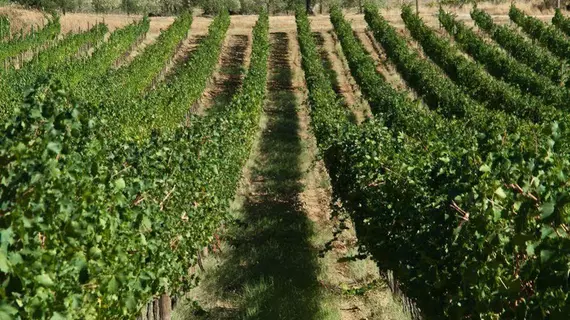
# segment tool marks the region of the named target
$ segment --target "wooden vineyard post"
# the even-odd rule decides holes
[[[162,294],[160,298],[160,320],[171,320],[171,316],[172,306],[170,296],[167,294]]]
[[[136,319],[139,320],[148,320],[147,316],[148,304],[148,302],[143,308],[139,315],[138,315]]]
[[[180,299],[178,295],[171,296],[168,294],[163,294],[158,297],[154,298],[144,305],[140,312],[136,317],[137,320],[172,320],[172,312],[176,307]]]
[[[146,320],[154,320],[153,307],[153,303],[152,301],[147,304],[147,307],[145,311],[146,313]]]
[[[153,319],[155,320],[159,320],[160,318],[159,309],[159,303],[158,299],[157,299],[152,302],[153,306]]]
[[[415,1],[416,7],[416,13],[419,17],[419,0],[417,0]]]
[[[441,10],[442,8],[441,4],[441,0],[439,0],[437,1],[438,5],[438,9]],[[443,29],[442,28],[441,20],[440,19],[436,19],[438,20],[439,28],[439,29]]]
[[[178,296],[175,296],[171,297],[171,302],[172,310],[173,310],[177,307],[179,300]]]

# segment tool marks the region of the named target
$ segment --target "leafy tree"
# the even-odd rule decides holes
[[[69,11],[74,11],[77,7],[77,2],[74,0],[55,0],[52,6],[60,10],[61,10],[64,15]]]
[[[135,13],[140,12],[140,2],[136,0],[121,0],[121,10],[128,14],[131,14]]]
[[[160,10],[161,14],[175,14],[182,11],[183,6],[183,2],[180,0],[159,0]]]
[[[241,2],[238,0],[201,0],[201,6],[206,14],[216,14],[223,10],[228,10],[232,12],[239,12],[241,8]]]
[[[59,10],[64,14],[70,11],[83,11],[92,10],[98,13],[105,13],[118,9],[128,14],[141,13],[151,13],[169,15],[174,15],[192,8],[202,8],[206,14],[211,15],[215,14],[223,10],[228,10],[233,13],[246,14],[256,14],[262,9],[266,10],[272,14],[285,13],[291,13],[299,5],[305,6],[310,13],[316,8],[325,14],[332,5],[338,5],[347,8],[359,7],[366,2],[371,2],[380,6],[385,4],[386,0],[9,0],[30,7],[37,8],[43,10]],[[471,1],[469,0],[441,0],[444,1]]]
[[[116,7],[114,2],[111,0],[92,0],[92,5],[95,12],[100,13],[106,13],[110,11]]]

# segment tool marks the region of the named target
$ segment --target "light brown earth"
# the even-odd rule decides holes
[[[111,31],[124,26],[136,20],[141,19],[140,15],[103,14],[85,13],[68,13],[61,16],[62,33],[75,32],[86,29],[96,23],[104,21]],[[28,30],[32,27],[44,25],[46,20],[41,11],[23,9],[15,5],[0,7],[0,14],[7,14],[11,20],[12,33],[21,29]],[[277,32],[294,33],[296,29],[294,16],[271,16],[270,21],[270,32]],[[245,16],[232,16],[232,25],[227,34],[247,34],[250,30],[257,17],[244,15]],[[502,4],[496,5],[483,3],[478,6],[493,15],[496,21],[502,23],[509,23],[508,14],[509,4]],[[154,38],[174,21],[174,17],[152,17],[149,33],[149,39]],[[539,10],[536,5],[528,3],[517,3],[517,7],[545,21],[551,20],[554,10]],[[437,5],[425,5],[420,8],[420,14],[428,24],[435,27],[439,26],[436,15],[438,10]],[[319,32],[324,32],[332,30],[332,26],[327,15],[316,15],[311,18],[313,30]],[[399,8],[380,9],[381,14],[389,21],[398,27],[403,27]],[[364,31],[367,26],[362,15],[351,11],[346,13],[347,20],[351,21],[354,31]],[[200,34],[206,34],[211,18],[196,16],[192,25],[193,32]],[[446,10],[456,13],[460,19],[471,25],[473,25],[469,15],[472,6],[446,8]]]
[[[245,71],[249,65],[249,60],[251,53],[252,30],[258,17],[252,16],[233,16],[231,19],[229,29],[223,43],[219,60],[213,75],[208,84],[202,96],[199,100],[192,108],[192,112],[198,114],[204,114],[211,107],[229,102],[232,96],[241,85]],[[200,33],[207,32],[205,27]],[[193,28],[199,28],[193,24]]]

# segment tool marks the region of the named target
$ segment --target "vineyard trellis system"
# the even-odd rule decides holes
[[[570,312],[570,130],[568,69],[570,20],[557,10],[551,24],[537,20],[511,5],[509,16],[522,29],[499,25],[483,10],[473,8],[471,17],[491,42],[440,8],[438,18],[454,42],[432,30],[409,6],[402,7],[402,18],[412,38],[405,37],[369,3],[364,9],[365,20],[375,42],[406,83],[406,89],[397,88],[384,76],[340,8],[331,7],[330,20],[355,84],[371,108],[372,116],[359,124],[352,120],[351,109],[334,89],[334,72],[327,72],[316,44],[310,19],[303,7],[296,10],[295,22],[312,128],[336,198],[351,215],[360,245],[391,278],[427,319],[565,319]],[[152,22],[146,17],[111,32],[103,22],[87,30],[58,38],[61,28],[58,16],[51,17],[44,27],[16,36],[4,36],[10,29],[10,21],[0,16],[0,58],[5,65],[0,78],[0,279],[0,319],[126,319],[159,311],[158,297],[179,296],[196,284],[196,276],[188,269],[199,262],[201,250],[210,243],[229,216],[228,210],[257,137],[267,90],[270,23],[267,13],[260,14],[252,30],[250,62],[241,85],[226,106],[208,109],[204,115],[193,114],[190,107],[202,96],[219,62],[231,19],[227,11],[214,16],[207,32],[186,59],[174,59],[183,48],[195,19],[190,13],[181,14],[154,42],[129,61],[123,60],[144,40]],[[13,69],[11,58],[29,55]],[[414,90],[416,100],[406,90]]]

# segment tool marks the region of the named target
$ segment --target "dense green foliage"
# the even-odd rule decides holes
[[[79,59],[74,59],[59,68],[55,68],[52,66],[51,70],[54,77],[63,82],[72,90],[75,90],[81,83],[87,79],[92,78],[98,79],[109,71],[112,66],[124,56],[130,53],[135,47],[141,43],[149,29],[150,21],[146,17],[137,22],[116,30],[111,34],[106,42],[96,48],[92,54],[88,56],[83,56]]]
[[[47,24],[42,28],[38,30],[32,30],[25,35],[13,38],[3,43],[0,47],[0,62],[4,63],[8,59],[28,50],[33,50],[42,46],[48,46],[50,41],[54,40],[60,34],[60,28],[59,17],[55,16],[49,20]]]
[[[467,118],[466,125],[447,131],[442,127],[440,136],[434,135],[435,129],[427,130],[423,136],[410,125],[392,119],[403,119],[407,114],[395,115],[390,114],[413,110],[409,100],[384,86],[382,93],[392,97],[379,97],[386,106],[377,106],[374,119],[358,127],[347,122],[340,104],[332,104],[333,98],[323,99],[323,92],[331,92],[330,83],[319,79],[318,59],[306,18],[298,13],[298,31],[309,95],[312,121],[319,144],[332,179],[334,190],[352,212],[359,240],[383,269],[393,269],[406,293],[415,300],[428,318],[442,319],[457,318],[544,318],[547,314],[560,320],[568,311],[566,284],[569,258],[564,248],[567,238],[566,187],[561,186],[568,171],[568,163],[564,156],[553,151],[557,148],[557,126],[545,125],[544,134],[525,149],[521,134],[489,135],[485,140],[478,137],[486,134],[483,126],[470,123],[478,120]],[[344,40],[351,32],[340,16],[333,11],[332,18],[353,72],[368,97],[376,96],[372,83],[380,84],[370,67],[360,70],[356,61],[365,62],[365,57],[354,40]],[[412,71],[420,61],[407,47],[387,48],[386,44],[400,45],[402,38],[387,22],[379,17],[376,8],[366,10],[366,18],[381,43]],[[473,137],[488,144],[480,146],[475,140],[455,140],[465,128],[474,128]],[[452,86],[445,86],[439,91],[442,99],[446,89],[448,95],[456,94]],[[421,121],[434,121],[429,116],[416,119],[419,128],[430,128],[421,125]],[[471,131],[464,131],[467,138]]]
[[[96,111],[101,113],[112,112],[120,106],[139,99],[143,91],[148,88],[165,68],[167,63],[171,61],[175,52],[180,48],[184,39],[186,39],[193,20],[191,14],[185,13],[180,16],[150,45],[140,54],[135,57],[132,62],[120,68],[104,74],[100,77],[91,77],[75,88],[74,93],[80,100],[90,102],[94,107]],[[101,87],[99,83],[107,83],[108,85]],[[105,107],[99,107],[100,103]]]
[[[399,128],[394,131],[396,135],[402,132],[417,140],[436,140],[451,134],[456,141],[460,141],[464,144],[473,144],[477,141],[474,132],[468,130],[456,119],[447,119],[443,116],[425,108],[416,101],[412,101],[405,92],[394,89],[376,69],[374,61],[354,35],[350,24],[345,21],[340,11],[333,8],[331,12],[331,20],[342,47],[345,56],[348,61],[351,72],[365,97],[368,101],[376,118],[384,121],[385,125],[391,128]]]
[[[467,58],[446,39],[440,37],[417,16],[413,12],[410,6],[405,6],[402,11],[402,17],[412,36],[421,44],[423,51],[447,73],[449,77],[462,86],[471,97],[485,104],[488,108],[502,110],[537,123],[544,121],[558,120],[563,116],[552,107],[544,106],[538,98],[524,93],[502,81],[496,79],[489,75],[481,66]]]
[[[157,87],[144,97],[142,103],[132,107],[124,109],[126,112],[116,114],[125,129],[125,135],[139,138],[147,136],[154,130],[172,130],[188,111],[190,106],[200,97],[207,84],[207,80],[211,77],[219,57],[226,32],[230,24],[230,18],[226,11],[210,25],[208,36],[200,42],[199,46],[192,54],[188,61],[176,66],[174,73],[169,75],[167,81],[160,83]],[[145,123],[145,126],[140,126],[139,123]]]
[[[242,84],[229,104],[209,109],[205,115],[190,114],[189,108],[202,94],[215,69],[230,22],[229,13],[222,9],[187,60],[172,61],[191,28],[192,16],[186,12],[129,63],[119,68],[112,68],[142,40],[150,25],[146,18],[118,30],[102,41],[108,30],[103,23],[84,33],[69,35],[49,49],[38,53],[20,69],[6,71],[1,79],[2,124],[0,138],[0,319],[133,319],[147,301],[163,293],[175,294],[187,291],[197,280],[188,270],[197,260],[199,251],[211,241],[227,214],[258,130],[266,94],[269,48],[269,17],[261,13],[253,30],[250,63]],[[570,183],[568,91],[550,81],[565,82],[565,73],[536,67],[524,59],[548,57],[546,49],[530,49],[515,60],[442,11],[439,17],[444,27],[456,38],[457,47],[438,35],[406,6],[401,18],[431,60],[425,58],[369,4],[365,11],[365,19],[390,61],[421,100],[413,100],[405,90],[394,88],[382,75],[338,7],[331,8],[331,20],[354,79],[372,108],[373,117],[358,125],[351,120],[350,111],[333,88],[333,82],[318,50],[308,16],[302,8],[296,11],[297,34],[308,95],[311,124],[322,157],[330,175],[334,193],[355,223],[359,243],[383,270],[392,270],[403,291],[418,304],[426,319],[565,319],[570,312]],[[495,26],[484,12],[474,10],[471,15],[508,50],[525,49],[504,38],[517,32]],[[477,63],[464,56],[458,46],[473,56]]]
[[[306,14],[301,10],[297,10],[296,15],[298,37],[302,58],[302,66],[305,72],[305,78],[306,84],[310,93],[308,98],[311,106],[311,112],[312,126],[316,136],[318,145],[321,150],[328,149],[333,140],[342,134],[350,124],[348,116],[348,111],[342,107],[333,89],[322,64],[310,29],[310,23]]]
[[[105,24],[101,23],[94,26],[88,31],[76,34],[70,34],[48,50],[43,51],[36,55],[20,69],[16,70],[12,70],[3,76],[0,80],[0,121],[4,120],[11,115],[13,111],[21,102],[28,87],[32,85],[37,81],[39,77],[43,76],[49,68],[54,68],[65,63],[79,54],[81,54],[90,46],[95,46],[102,42],[104,35],[109,31]]]
[[[480,9],[474,8],[470,14],[478,27],[488,33],[492,39],[505,49],[511,55],[521,62],[527,65],[535,71],[549,78],[556,83],[569,85],[569,73],[567,64],[554,55],[545,48],[536,45],[530,41],[516,30],[506,25],[499,25],[494,23],[492,17],[488,14]]]
[[[0,15],[0,41],[1,41],[10,36],[10,21],[8,17],[4,15]]]
[[[520,63],[499,48],[493,45],[488,43],[471,29],[464,25],[464,23],[456,20],[452,15],[440,9],[439,14],[439,20],[445,29],[454,37],[455,41],[464,51],[472,56],[474,60],[484,66],[489,73],[497,78],[505,81],[519,88],[524,92],[528,92],[538,97],[544,103],[549,104],[561,109],[568,110],[570,106],[570,91],[553,83],[547,78],[536,73],[529,67]]]
[[[562,31],[567,35],[570,35],[570,19],[566,18],[561,12],[561,10],[557,8],[555,11],[555,14],[552,19],[552,24],[556,27]]]
[[[256,14],[261,10],[268,10],[269,14],[289,13],[293,12],[296,6],[300,4],[306,5],[315,10],[320,11],[320,7],[324,8],[324,12],[328,12],[328,8],[332,5],[341,5],[347,8],[356,8],[363,4],[364,0],[93,0],[89,1],[79,0],[9,0],[23,5],[38,8],[45,10],[58,10],[65,14],[67,12],[93,12],[104,13],[117,11],[129,14],[175,15],[196,8],[203,10],[207,15],[216,14],[228,10],[233,13],[244,14]],[[380,5],[386,5],[386,0],[368,0]]]
[[[368,15],[367,20],[377,40],[383,45],[390,60],[394,62],[398,70],[410,87],[423,96],[423,101],[431,108],[447,118],[460,118],[473,119],[468,123],[482,133],[480,141],[486,144],[487,135],[496,136],[506,131],[516,133],[525,137],[529,138],[537,131],[536,126],[498,110],[485,108],[469,98],[462,88],[458,86],[438,68],[432,63],[419,55],[417,51],[411,48],[405,38],[393,32],[380,20]],[[528,143],[532,145],[532,138]]]
[[[1,172],[3,183],[0,190],[2,204],[0,270],[5,281],[0,291],[2,315],[11,314],[24,318],[131,318],[152,295],[183,290],[192,283],[188,268],[196,258],[196,252],[207,244],[222,220],[235,191],[256,132],[265,94],[268,48],[268,17],[262,14],[253,32],[252,61],[241,88],[227,108],[203,117],[193,117],[190,126],[180,126],[176,129],[158,132],[148,139],[131,143],[113,134],[113,122],[102,122],[85,114],[86,106],[74,103],[58,86],[51,83],[38,86],[28,95],[27,102],[4,128],[0,158],[5,165]],[[227,22],[213,22],[219,28],[227,28]],[[228,21],[228,17],[223,15],[216,19]],[[221,32],[212,27],[209,32]]]
[[[550,26],[536,18],[525,14],[525,13],[517,8],[512,4],[509,11],[509,18],[520,27],[530,38],[534,39],[553,53],[563,60],[568,60],[570,57],[570,42],[562,32],[553,26]]]
[[[144,89],[146,89],[165,67],[166,63],[170,61],[175,53],[182,44],[183,40],[187,38],[193,18],[190,13],[185,13],[177,18],[173,24],[164,32],[162,32],[157,40],[149,46],[129,64],[109,74],[105,79],[110,85],[106,86],[100,90],[87,90],[89,96],[83,98],[88,101],[95,102],[101,101],[106,104],[123,103],[139,96]],[[94,81],[101,81],[101,79],[94,79]]]

